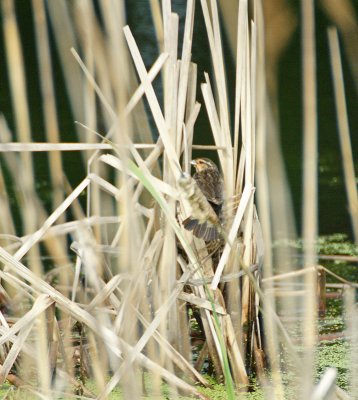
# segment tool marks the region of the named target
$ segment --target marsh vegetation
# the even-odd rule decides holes
[[[126,20],[125,3],[120,1],[31,1],[44,131],[42,142],[32,140],[30,103],[27,96],[27,71],[14,0],[1,1],[7,67],[13,114],[13,129],[3,116],[0,120],[0,265],[0,349],[2,394],[4,398],[139,398],[262,399],[303,399],[354,398],[358,392],[358,313],[356,299],[358,250],[351,240],[337,236],[319,238],[318,215],[317,103],[315,69],[314,1],[302,0],[302,96],[303,100],[302,239],[298,240],[290,192],[278,139],[277,66],[279,53],[294,24],[288,6],[283,4],[275,11],[283,16],[280,35],[269,30],[270,7],[259,0],[227,2],[188,0],[182,22],[174,11],[170,0],[150,0],[158,58],[148,67],[141,47]],[[343,75],[337,28],[330,28],[328,34],[345,184],[353,241],[358,242],[358,196],[343,83]],[[223,180],[219,199],[210,197],[192,176],[191,162],[199,153],[216,162]],[[74,122],[72,139],[64,142],[56,97],[54,51],[59,59]],[[203,18],[212,68],[199,76],[203,67],[193,62],[194,31],[198,12]],[[353,78],[358,80],[352,57],[357,54],[351,38],[358,30],[347,0],[339,15],[349,16],[350,25],[340,26]],[[40,159],[47,164],[51,194],[44,203],[36,166]],[[235,62],[234,80],[228,82],[223,38],[231,44]],[[187,217],[215,226],[215,235],[188,230]],[[67,177],[68,167],[84,165],[81,179],[74,184]],[[198,143],[196,127],[199,115],[207,120],[210,128]],[[334,6],[326,4],[328,14]]]

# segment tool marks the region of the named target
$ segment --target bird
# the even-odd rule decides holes
[[[205,211],[201,220],[192,216],[184,220],[183,223],[184,228],[190,231],[193,231],[194,236],[204,239],[206,242],[219,239],[220,235],[220,220],[223,203],[223,180],[220,172],[216,164],[208,158],[198,158],[191,161],[196,171],[193,178],[197,186],[208,202],[208,206],[212,209],[208,209],[205,216]]]

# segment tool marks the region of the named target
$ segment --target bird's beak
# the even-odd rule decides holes
[[[191,165],[196,166],[197,164],[196,160],[192,160],[190,163]]]

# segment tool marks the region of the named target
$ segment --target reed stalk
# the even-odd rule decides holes
[[[315,34],[314,11],[314,2],[310,0],[302,0],[301,4],[302,14],[302,55],[303,77],[303,127],[304,137],[303,160],[303,203],[302,207],[304,251],[304,265],[306,269],[316,264],[315,243],[318,233],[318,186],[317,179],[318,175],[317,144],[317,121],[316,72]],[[304,360],[305,369],[301,378],[308,383],[302,387],[302,399],[310,395],[313,383],[312,379],[314,362],[313,357],[313,351],[316,341],[316,312],[317,308],[316,291],[316,276],[315,272],[305,274],[305,283],[307,294],[304,301],[305,317],[303,328]]]

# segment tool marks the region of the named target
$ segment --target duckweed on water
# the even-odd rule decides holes
[[[320,377],[328,367],[333,367],[337,369],[337,384],[341,389],[347,390],[349,382],[348,358],[348,354],[349,348],[348,343],[341,339],[338,340],[322,342],[318,347],[317,352],[317,371],[316,378],[319,379]]]
[[[316,242],[316,250],[318,254],[325,255],[341,255],[358,256],[358,247],[353,243],[348,240],[348,236],[345,234],[338,233],[330,235],[323,235],[318,238]],[[274,243],[274,247],[287,246],[299,250],[303,250],[303,239],[292,240],[284,239],[278,241]]]

